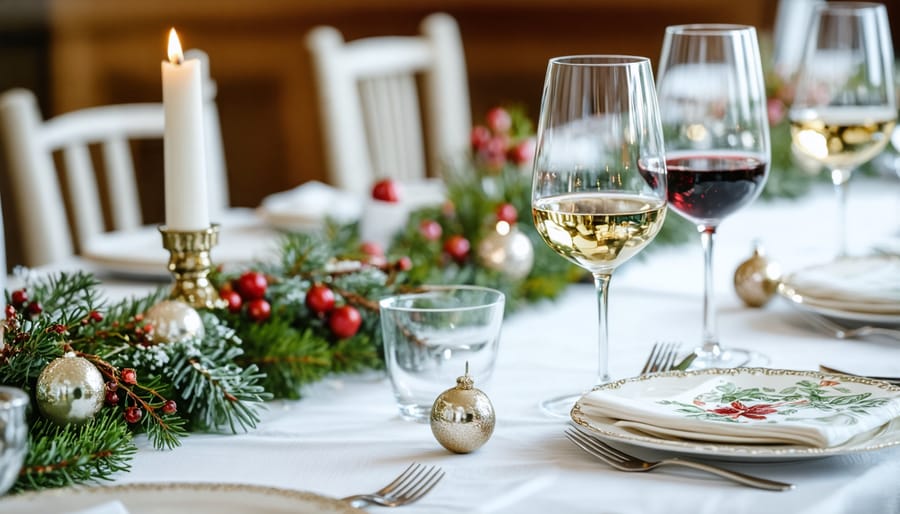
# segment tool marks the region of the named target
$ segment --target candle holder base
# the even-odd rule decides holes
[[[181,231],[171,230],[164,226],[159,227],[163,242],[163,247],[171,253],[167,269],[173,274],[175,281],[170,294],[170,298],[182,301],[195,308],[215,309],[227,307],[227,302],[219,297],[218,293],[207,278],[212,268],[212,263],[209,255],[211,248],[217,244],[219,228],[218,224],[212,224],[209,228],[195,231]]]

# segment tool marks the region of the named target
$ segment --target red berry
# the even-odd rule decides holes
[[[162,407],[162,412],[165,414],[174,414],[177,410],[177,403],[173,400],[167,400]]]
[[[491,134],[490,129],[482,125],[478,125],[473,128],[470,136],[471,140],[472,149],[477,152],[484,148],[484,147],[491,138]]]
[[[536,148],[536,143],[533,138],[529,138],[520,142],[508,150],[507,155],[508,159],[517,165],[523,165],[531,163],[534,157]]]
[[[109,391],[116,391],[118,387],[118,383],[114,381],[110,381],[106,383],[106,390]]]
[[[69,330],[65,325],[56,323],[47,328],[47,333],[54,333],[60,335],[64,334]]]
[[[22,308],[28,301],[28,296],[25,288],[16,290],[11,293],[11,304],[17,308]]]
[[[470,242],[464,237],[460,235],[453,235],[444,242],[443,248],[446,253],[449,254],[452,259],[461,264],[468,256],[470,249]]]
[[[258,323],[266,321],[271,316],[271,305],[264,299],[259,298],[252,300],[247,303],[247,312],[250,319]]]
[[[231,289],[225,290],[219,292],[220,297],[228,303],[227,308],[229,312],[234,313],[239,313],[241,309],[243,304],[243,300],[240,294],[236,291]]]
[[[143,411],[138,407],[134,406],[130,406],[124,410],[124,417],[127,422],[133,424],[139,422],[143,415]]]
[[[507,134],[512,127],[512,118],[507,110],[501,107],[496,107],[489,110],[486,115],[486,121],[487,125],[494,134]]]
[[[242,299],[247,301],[251,300],[260,299],[264,297],[267,289],[268,283],[264,274],[256,271],[248,271],[241,275],[238,279],[236,287]]]
[[[9,304],[5,307],[5,311],[6,319],[12,319],[16,317],[17,311],[15,307],[11,304]]]
[[[440,239],[442,232],[442,226],[435,220],[426,219],[421,221],[419,225],[419,232],[426,240],[433,241]]]
[[[121,372],[121,380],[127,384],[132,385],[136,384],[137,380],[136,371],[132,368],[124,368]]]
[[[348,305],[344,305],[333,310],[329,318],[329,326],[334,334],[341,339],[351,337],[357,333],[362,322],[362,318],[360,313],[355,307]]]
[[[372,190],[372,197],[377,200],[394,203],[399,201],[400,198],[398,185],[392,179],[384,179],[375,183]]]
[[[481,155],[488,166],[495,168],[501,168],[506,162],[506,156],[508,141],[505,136],[498,136],[491,139],[484,148]]]
[[[397,260],[394,264],[395,269],[399,271],[407,271],[411,269],[413,265],[412,260],[407,256],[403,256]]]
[[[43,311],[42,305],[38,301],[33,301],[28,304],[26,309],[29,316],[34,317],[40,315]]]
[[[369,241],[366,241],[361,244],[361,251],[367,255],[375,257],[384,257],[384,252],[380,245],[377,243]]]
[[[118,394],[113,390],[107,390],[105,396],[105,400],[106,404],[113,406],[118,404],[119,400]]]
[[[318,314],[324,314],[331,311],[334,307],[335,303],[335,296],[332,290],[326,286],[321,284],[315,284],[307,292],[305,303],[310,310]]]
[[[497,207],[496,212],[496,217],[498,221],[504,221],[510,224],[516,223],[517,217],[517,210],[513,204],[507,203],[503,203]]]
[[[99,322],[103,320],[104,319],[103,315],[99,312],[95,310],[91,310],[89,314],[89,319],[93,322]]]

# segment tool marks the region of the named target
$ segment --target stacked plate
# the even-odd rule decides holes
[[[784,278],[779,288],[780,295],[799,307],[821,315],[872,324],[900,324],[900,255],[877,255],[864,257],[847,258],[806,268],[791,274]]]

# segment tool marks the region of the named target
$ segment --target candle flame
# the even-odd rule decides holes
[[[168,42],[168,55],[169,61],[175,64],[180,64],[183,62],[184,58],[181,45],[177,34],[173,26],[170,31]]]

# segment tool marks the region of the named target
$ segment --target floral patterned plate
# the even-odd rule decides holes
[[[642,448],[714,459],[738,461],[778,461],[825,457],[877,450],[900,445],[900,418],[896,412],[900,403],[900,388],[869,379],[809,371],[778,370],[765,368],[738,368],[663,373],[627,379],[599,386],[577,401],[570,415],[580,429],[608,442],[629,444]],[[786,435],[796,440],[798,434],[814,441],[807,444],[774,442]],[[652,420],[640,418],[649,411]],[[835,440],[844,441],[839,444],[829,444]]]

